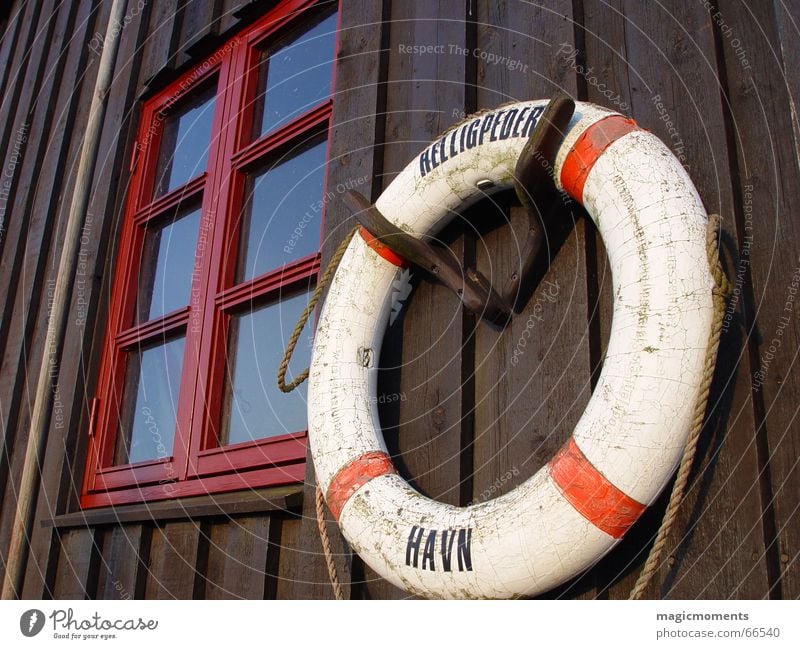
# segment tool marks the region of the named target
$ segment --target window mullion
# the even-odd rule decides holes
[[[198,305],[191,305],[193,311],[190,315],[189,328],[195,335],[198,364],[192,404],[191,437],[185,464],[185,477],[196,476],[197,455],[206,446],[217,415],[219,387],[213,377],[224,358],[220,358],[220,350],[225,350],[219,339],[224,336],[224,317],[216,309],[215,298],[223,282],[227,235],[232,212],[234,184],[233,171],[230,161],[237,144],[247,79],[247,44],[245,40],[232,49],[221,70],[221,85],[224,89],[220,139],[216,154],[208,159],[211,182],[207,185],[208,201],[204,201],[204,214],[209,226],[202,256],[203,265],[202,290],[197,291]]]

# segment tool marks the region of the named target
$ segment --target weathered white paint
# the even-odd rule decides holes
[[[621,490],[641,503],[651,503],[663,488],[679,460],[698,393],[712,318],[711,279],[705,256],[706,213],[686,172],[664,144],[647,132],[634,132],[619,139],[600,157],[587,178],[583,199],[605,242],[612,270],[614,305],[611,339],[600,380],[574,433],[577,444],[596,468]],[[562,497],[546,468],[501,498],[462,509],[423,498],[397,476],[379,476],[357,491],[342,510],[340,524],[344,535],[361,557],[384,578],[412,593],[432,597],[510,597],[540,593],[559,584],[592,565],[615,545],[617,541],[591,525]],[[391,284],[397,268],[376,255],[357,235],[352,241],[334,277],[318,325],[309,382],[309,437],[318,481],[325,493],[335,473],[365,452],[386,449],[380,432],[376,399],[377,368],[363,366],[363,349],[371,349],[373,362],[377,362],[391,304]],[[511,187],[513,170],[526,138],[484,143],[445,162],[422,178],[416,157],[381,195],[376,205],[389,220],[418,237],[435,233],[458,211],[485,195],[475,184],[489,178],[498,190]],[[438,538],[433,571],[405,565],[409,534],[414,526],[436,531],[472,528],[472,571],[443,572]],[[558,180],[566,155],[583,131],[610,112],[580,102],[556,159],[555,176]],[[518,107],[545,105],[544,101],[519,103]]]

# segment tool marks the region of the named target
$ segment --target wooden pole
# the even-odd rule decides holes
[[[49,317],[42,363],[40,368],[16,509],[2,592],[2,600],[19,598],[24,577],[39,481],[41,457],[53,405],[52,377],[49,371],[51,360],[58,360],[63,345],[72,292],[72,284],[77,265],[81,234],[90,197],[92,179],[97,159],[101,131],[105,114],[107,96],[111,85],[123,25],[126,0],[113,0],[102,51],[75,183],[53,297],[52,309]]]

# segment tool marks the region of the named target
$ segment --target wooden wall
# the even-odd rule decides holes
[[[681,152],[708,209],[724,214],[724,262],[734,285],[711,403],[690,492],[649,596],[675,598],[800,598],[798,494],[800,490],[797,350],[800,337],[797,308],[784,308],[794,275],[800,266],[800,126],[795,108],[799,101],[800,9],[778,0],[751,4],[738,0],[650,3],[619,0],[429,0],[343,0],[329,183],[370,176],[373,200],[422,146],[465,114],[514,99],[548,97],[557,89],[628,113]],[[95,172],[87,231],[85,281],[75,294],[56,387],[60,405],[50,426],[22,597],[331,598],[314,517],[312,467],[305,487],[81,514],[75,503],[84,461],[88,397],[93,395],[139,99],[256,15],[247,1],[217,0],[138,2],[129,0],[130,23],[124,29]],[[610,279],[602,242],[578,209],[564,209],[550,240],[548,281],[558,286],[554,302],[537,290],[525,311],[504,332],[474,319],[447,290],[414,274],[415,290],[399,323],[387,333],[380,389],[400,398],[382,410],[386,439],[404,476],[431,497],[457,504],[500,495],[535,472],[565,440],[584,408],[601,364],[610,324]],[[0,145],[2,226],[0,230],[0,435],[0,577],[4,570],[37,374],[42,358],[51,288],[98,60],[92,38],[106,27],[109,0],[58,3],[16,0],[0,23]],[[525,216],[507,197],[476,206],[440,237],[456,256],[502,285],[526,228]],[[585,574],[547,597],[625,598],[638,572],[664,509],[663,497],[613,552]],[[329,523],[345,593],[350,598],[403,598],[405,594],[382,580],[343,545],[333,523]],[[345,208],[335,202],[328,208],[323,252],[328,256],[351,225]],[[537,299],[545,299],[544,315],[516,367],[509,360]],[[417,56],[404,52],[409,45],[444,45],[443,54]],[[764,356],[778,334],[782,345],[771,360]],[[679,136],[671,140],[666,119],[673,120]],[[508,57],[507,66],[488,59],[488,54]]]

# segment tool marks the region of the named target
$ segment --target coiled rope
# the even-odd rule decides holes
[[[282,359],[279,365],[277,376],[277,383],[280,390],[285,393],[292,392],[308,378],[309,368],[300,373],[288,385],[285,381],[288,366],[300,336],[311,314],[314,310],[340,262],[351,240],[358,228],[356,226],[347,234],[338,247],[331,258],[311,297],[307,306],[301,315],[290,337]],[[315,490],[315,507],[318,530],[329,577],[334,593],[335,599],[343,601],[344,597],[333,556],[330,539],[327,528],[322,491],[318,483]]]

